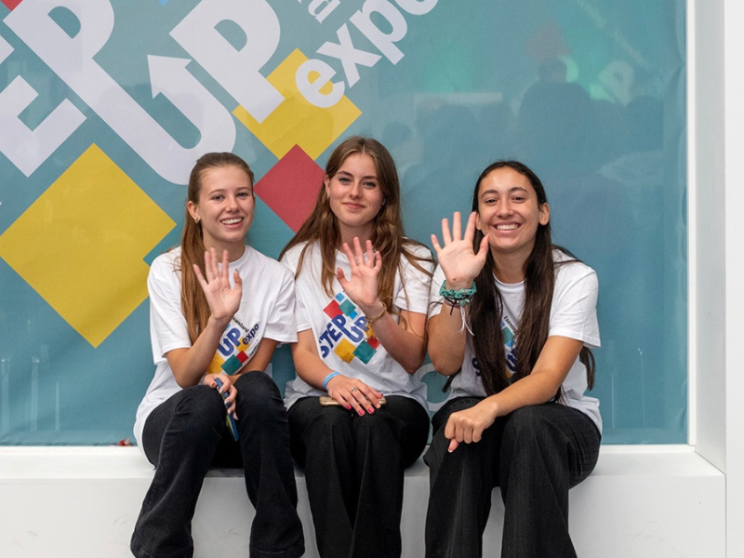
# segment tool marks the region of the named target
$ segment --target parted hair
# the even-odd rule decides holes
[[[493,275],[495,267],[491,251],[487,251],[487,262],[475,280],[477,290],[470,305],[469,320],[473,335],[473,346],[485,391],[489,395],[500,392],[512,382],[517,381],[530,374],[548,338],[550,313],[555,283],[556,267],[579,262],[569,251],[552,244],[550,222],[538,225],[534,246],[524,265],[525,303],[515,336],[517,350],[515,375],[510,379],[507,374],[507,365],[501,324],[503,315],[503,300]],[[473,196],[472,210],[478,212],[479,187],[486,176],[497,169],[508,167],[525,176],[534,188],[540,206],[547,203],[545,190],[540,180],[530,168],[517,161],[508,160],[491,163],[480,175],[476,183]],[[595,360],[589,348],[582,347],[579,358],[586,367],[589,390],[594,386]],[[554,262],[553,250],[560,250],[569,256],[569,260]],[[483,232],[476,230],[472,247],[477,251],[483,238]],[[560,389],[555,399],[560,397]]]
[[[204,258],[205,246],[203,240],[202,224],[194,221],[189,212],[187,206],[181,244],[181,255],[176,264],[181,273],[181,308],[187,323],[190,340],[194,343],[207,324],[210,312],[206,298],[193,270],[193,264],[197,264],[204,273]],[[203,178],[210,169],[233,166],[243,170],[248,176],[252,187],[254,183],[254,174],[246,162],[237,155],[226,152],[213,152],[204,155],[198,159],[190,174],[187,193],[187,200],[198,206]]]
[[[342,142],[332,153],[327,163],[324,178],[332,179],[351,154],[367,154],[373,159],[377,174],[378,183],[383,195],[383,205],[374,220],[371,240],[375,250],[380,251],[382,266],[378,281],[378,296],[391,312],[395,312],[392,299],[396,272],[400,269],[403,257],[419,270],[431,275],[420,263],[422,259],[414,254],[413,248],[422,245],[405,237],[401,214],[399,177],[392,157],[386,148],[375,139],[358,136],[353,136]],[[306,243],[301,252],[295,276],[298,277],[301,273],[306,252],[312,243],[318,241],[322,260],[321,283],[328,296],[333,296],[332,288],[335,272],[336,253],[341,241],[337,218],[331,208],[326,188],[321,185],[314,210],[296,234],[282,251],[280,258],[291,248],[302,243]]]

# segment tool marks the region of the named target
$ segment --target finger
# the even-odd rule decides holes
[[[462,235],[461,216],[460,212],[454,212],[453,219],[453,224],[452,229],[453,239],[456,241],[462,240]]]
[[[476,217],[476,212],[471,212],[469,216],[468,221],[466,225],[465,235],[465,239],[470,241],[471,243],[475,233]]]
[[[375,264],[373,269],[378,272],[381,271],[382,265],[382,259],[380,251],[376,251],[374,255]]]
[[[353,254],[350,247],[349,247],[348,243],[343,243],[342,247],[345,254],[346,255],[350,265],[353,269],[355,268],[357,263],[356,259]]]
[[[458,440],[452,439],[449,444],[448,448],[448,452],[451,453],[459,446],[459,442],[456,441]]]
[[[441,247],[435,234],[431,234],[431,241],[436,253],[439,254]]]
[[[370,392],[375,391],[368,388],[364,390],[356,388],[352,388],[351,393],[362,407],[364,407],[370,414],[374,413],[375,407],[372,401],[374,400],[378,402],[377,406],[379,409],[379,398],[375,398],[375,395]]]
[[[237,269],[236,269],[233,274],[234,278],[234,289],[237,291],[242,292],[242,279]]]
[[[462,435],[462,439],[465,443],[469,444],[473,442],[473,439],[472,430],[469,426],[468,428],[463,428]]]
[[[204,251],[204,268],[205,276],[207,283],[211,282],[213,278],[212,267],[212,259],[211,255],[209,251]]]
[[[485,263],[487,257],[487,253],[489,249],[489,240],[488,236],[484,236],[478,249],[478,253],[476,255],[479,260]]]
[[[339,267],[336,271],[336,275],[339,282],[343,290],[344,288],[344,291],[348,282],[345,277],[343,270]]]
[[[443,240],[445,247],[452,242],[452,238],[451,233],[449,227],[449,222],[447,218],[443,218],[442,221],[442,234]]]
[[[222,261],[221,277],[229,281],[229,259],[227,250],[223,250]]]
[[[361,416],[365,415],[366,413],[363,407],[360,403],[355,396],[356,392],[349,391],[347,396],[345,393],[344,397],[348,404],[352,405],[351,406],[358,415]]]
[[[198,265],[199,264],[193,264],[193,269],[199,283],[202,287],[202,289],[206,289],[208,285]]]
[[[360,266],[365,264],[364,253],[362,249],[360,241],[358,237],[354,237],[354,245],[355,257],[357,262]]]
[[[376,259],[375,252],[373,248],[371,240],[366,240],[366,262],[369,267],[374,267],[376,264]]]

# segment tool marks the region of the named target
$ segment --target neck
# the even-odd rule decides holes
[[[510,284],[514,284],[522,282],[525,278],[524,267],[528,257],[518,253],[508,254],[496,254],[492,253],[494,264],[494,273],[497,279],[503,283]]]
[[[371,239],[373,228],[371,224],[359,227],[350,227],[339,224],[339,245],[337,248],[341,249],[346,242],[353,251],[354,238],[358,238],[363,250],[365,248],[367,240]]]
[[[205,245],[205,250],[215,249],[217,255],[218,261],[222,262],[222,257],[223,251],[227,250],[228,254],[228,261],[231,263],[242,257],[245,251],[245,245],[242,243],[231,243],[227,244],[219,243],[214,243],[210,245]]]

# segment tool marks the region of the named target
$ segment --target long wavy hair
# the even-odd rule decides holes
[[[495,267],[490,248],[487,252],[487,262],[475,280],[477,291],[469,308],[469,320],[473,335],[473,346],[485,391],[489,395],[498,393],[511,383],[519,380],[530,374],[548,338],[550,313],[555,283],[556,267],[579,261],[570,252],[552,244],[550,222],[538,225],[534,246],[524,265],[525,303],[515,336],[517,349],[516,370],[512,379],[507,374],[507,365],[501,324],[503,315],[503,299],[493,276]],[[479,189],[482,181],[493,171],[507,166],[526,177],[536,192],[539,206],[547,203],[546,193],[540,180],[530,168],[520,162],[508,160],[492,163],[480,175],[476,183],[473,196],[472,210],[478,212]],[[589,348],[582,347],[579,358],[586,368],[589,389],[593,388],[595,373],[595,360]],[[561,262],[554,262],[553,250],[560,250],[571,258]],[[472,247],[477,251],[484,234],[476,229]],[[554,399],[559,399],[560,389]]]
[[[196,222],[189,213],[187,204],[184,226],[181,242],[181,257],[175,262],[176,270],[181,272],[181,308],[187,323],[190,340],[194,343],[207,324],[210,312],[206,298],[193,270],[193,264],[197,264],[204,272],[204,256],[205,248],[201,221]],[[203,178],[210,169],[233,166],[243,170],[248,176],[252,187],[254,183],[254,174],[246,162],[235,154],[225,152],[223,153],[208,153],[204,155],[197,161],[190,174],[187,193],[187,200],[198,206]]]
[[[374,161],[379,186],[383,195],[383,206],[374,219],[371,240],[375,250],[379,251],[382,259],[382,268],[378,281],[378,296],[391,312],[396,312],[393,305],[393,292],[396,273],[401,267],[403,257],[420,271],[431,275],[420,263],[421,259],[414,254],[412,249],[421,244],[405,237],[401,214],[399,177],[392,157],[386,148],[374,139],[356,136],[344,140],[333,152],[326,165],[324,180],[333,178],[350,155],[359,153],[369,155]],[[300,276],[306,251],[316,240],[319,244],[322,260],[321,283],[328,296],[333,296],[333,282],[335,275],[336,251],[341,242],[337,217],[332,211],[326,188],[321,186],[314,209],[301,228],[282,251],[280,258],[291,248],[302,243],[306,243],[301,252],[295,276]]]

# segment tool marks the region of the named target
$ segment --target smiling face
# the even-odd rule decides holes
[[[374,159],[366,153],[353,153],[346,158],[332,177],[326,176],[324,180],[326,194],[329,200],[331,210],[336,217],[342,242],[350,242],[354,237],[358,237],[362,243],[371,237],[374,220],[379,213],[385,202],[384,195],[381,188]]]
[[[251,226],[254,216],[255,199],[251,179],[243,169],[233,165],[206,168],[201,175],[198,203],[189,201],[187,205],[190,216],[201,225],[202,235],[205,248],[215,248],[220,255],[223,250],[228,250],[230,262],[241,256],[244,250],[244,238]]]
[[[488,237],[491,253],[496,261],[506,255],[515,256],[523,262],[527,260],[534,247],[538,226],[548,224],[550,216],[548,203],[539,203],[536,191],[526,176],[509,167],[505,166],[492,171],[481,180],[478,190],[478,212],[476,216],[476,228]]]

